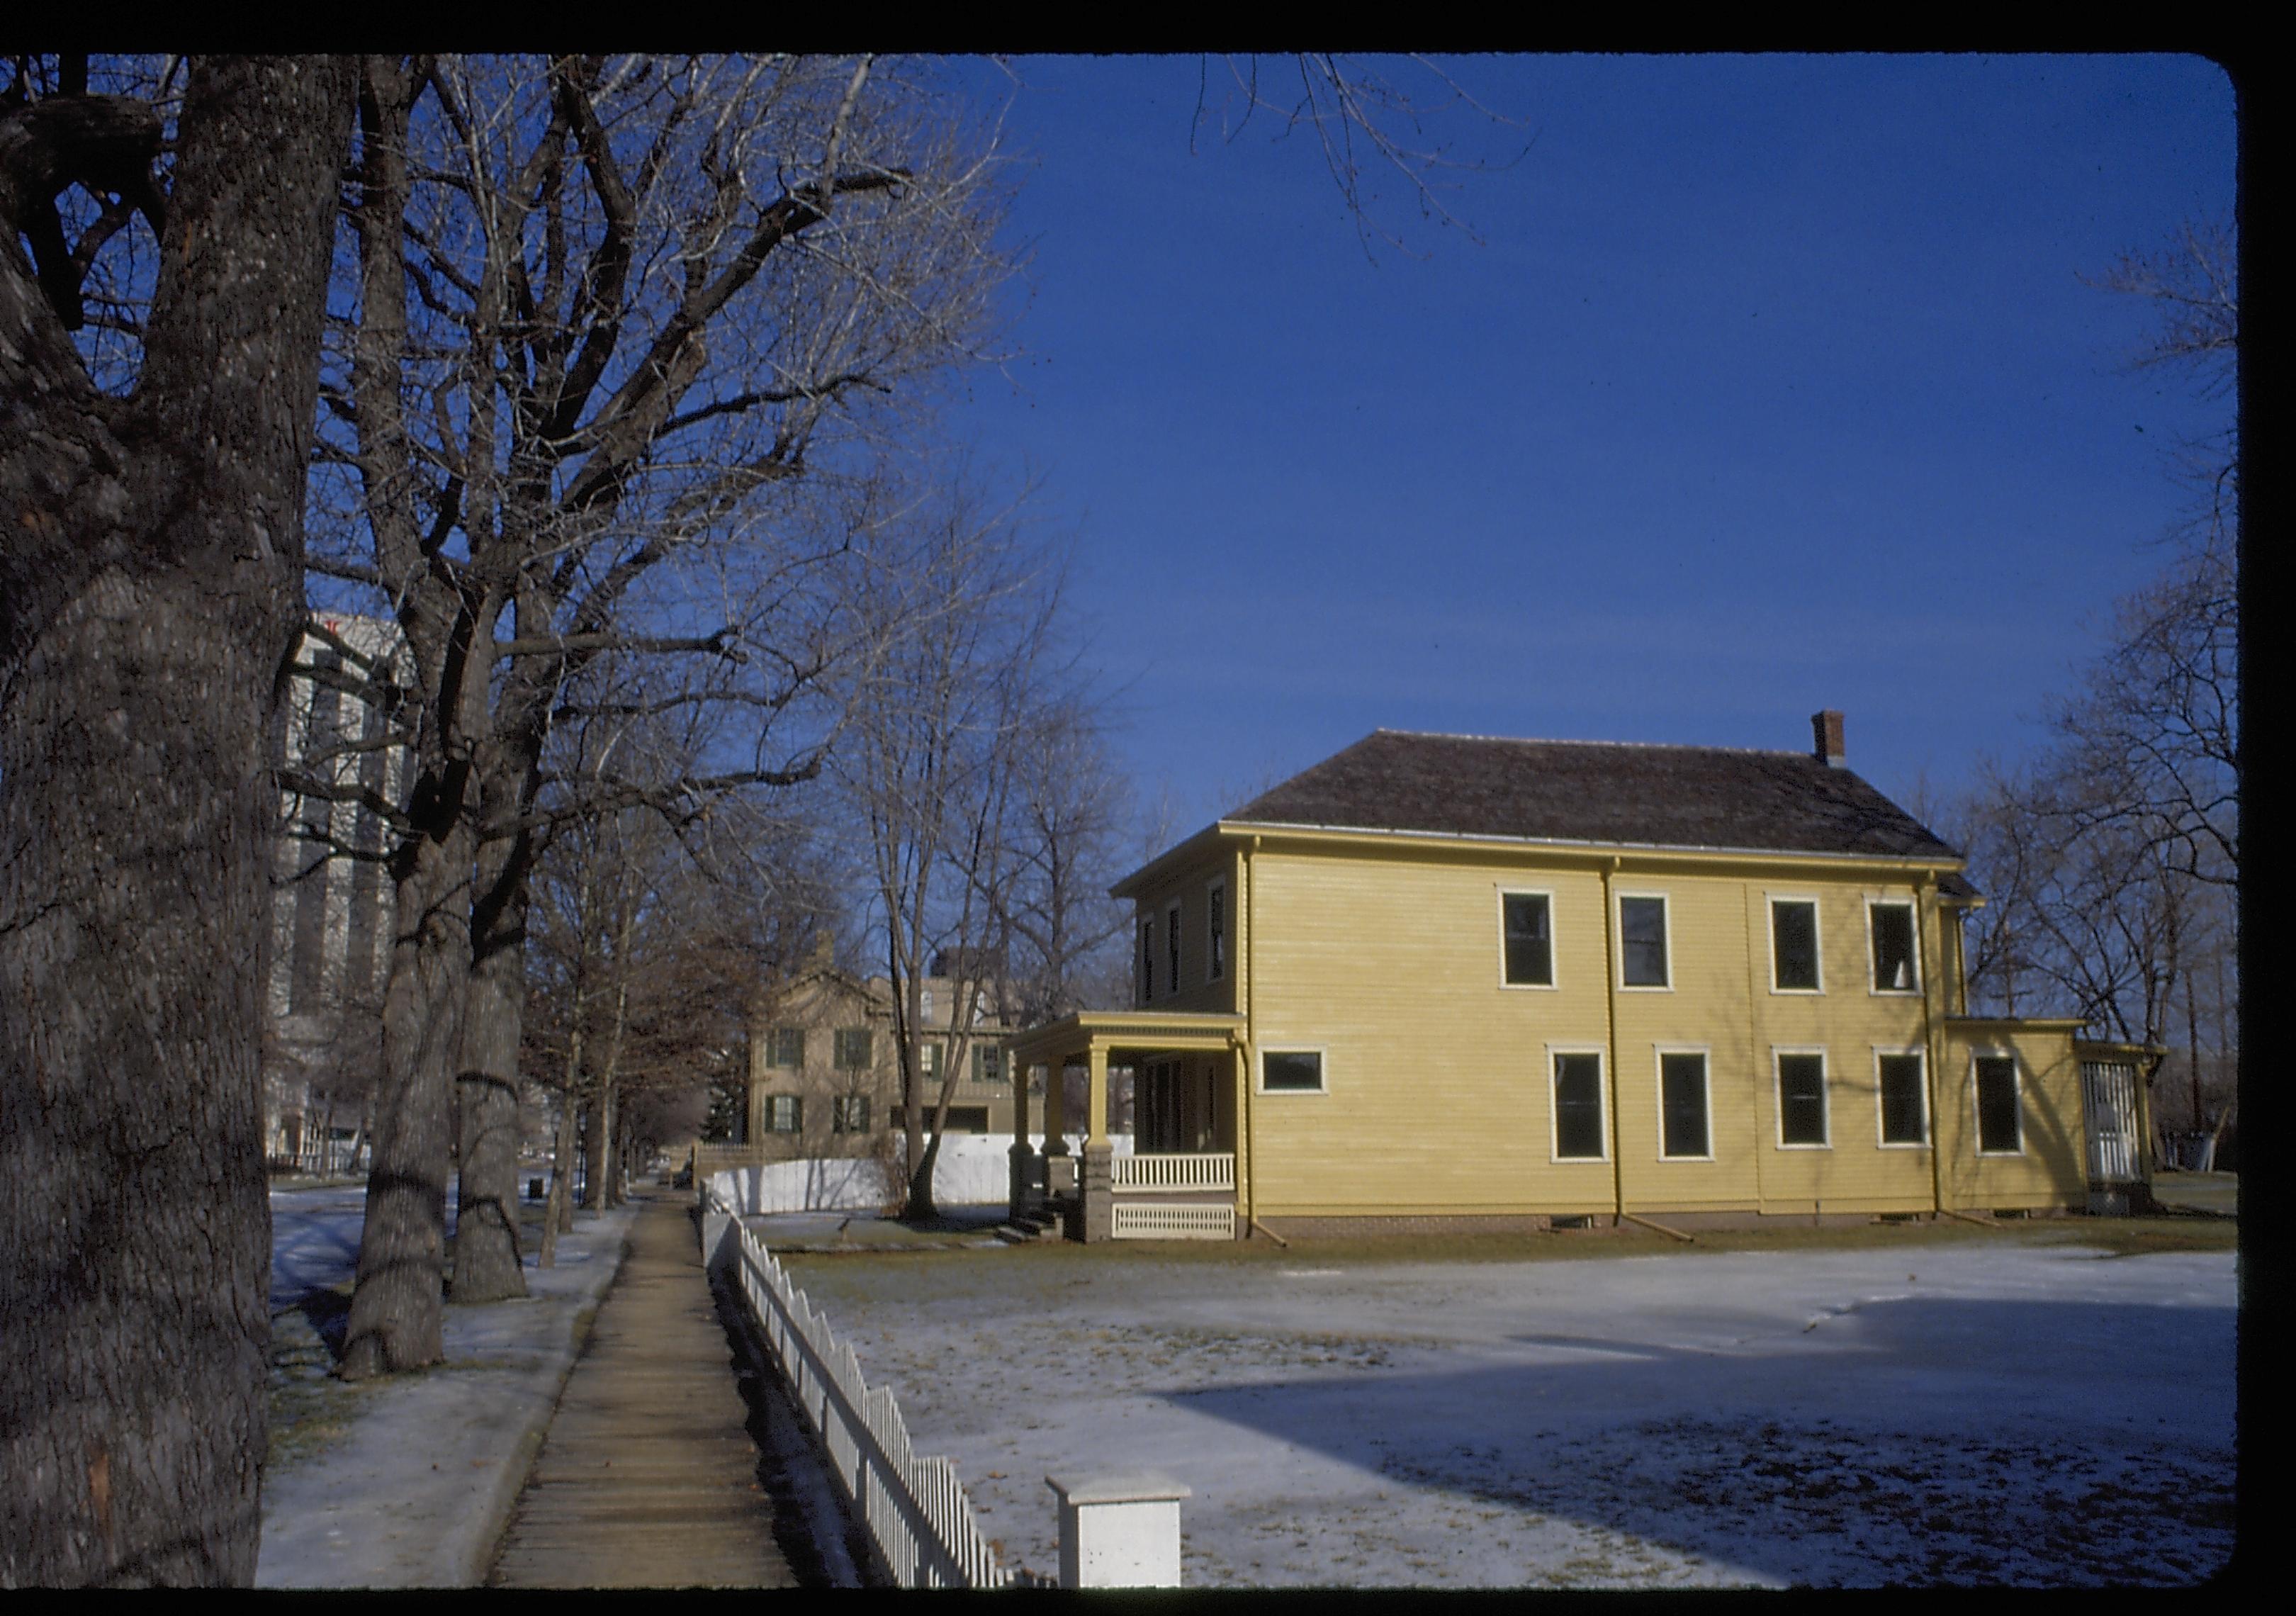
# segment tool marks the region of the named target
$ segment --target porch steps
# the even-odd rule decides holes
[[[1037,1207],[1009,1219],[994,1231],[995,1237],[1007,1244],[1025,1243],[1059,1237],[1062,1230],[1063,1216],[1059,1209],[1052,1207]]]

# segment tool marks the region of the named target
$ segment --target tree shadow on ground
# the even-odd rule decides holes
[[[2194,1583],[2223,1568],[2234,1546],[2233,1308],[1989,1300],[1882,1299],[1821,1315],[1803,1328],[1713,1347],[1549,1333],[1513,1337],[1554,1358],[1431,1374],[1362,1370],[1340,1375],[1167,1392],[1166,1400],[1402,1483],[1504,1509],[1519,1542],[1556,1544],[1578,1529],[1651,1545],[1767,1581],[1835,1587],[1988,1582],[2062,1585]]]
[[[293,1302],[291,1310],[300,1315],[324,1346],[332,1363],[340,1363],[345,1348],[352,1298],[346,1288],[316,1288],[307,1292]]]

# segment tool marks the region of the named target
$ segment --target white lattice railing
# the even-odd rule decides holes
[[[1227,1205],[1185,1204],[1145,1204],[1117,1202],[1111,1209],[1111,1236],[1118,1239],[1197,1239],[1233,1241],[1235,1237],[1234,1208]]]
[[[704,1210],[726,1217],[736,1243],[734,1265],[740,1287],[800,1406],[821,1439],[834,1474],[895,1582],[901,1587],[1002,1587],[1018,1581],[979,1530],[966,1490],[947,1459],[915,1455],[891,1389],[867,1386],[851,1345],[835,1340],[827,1323],[778,1263],[734,1217],[725,1199],[713,1186],[705,1193]]]
[[[1167,1192],[1233,1192],[1235,1186],[1234,1155],[1232,1152],[1117,1155],[1111,1159],[1111,1189],[1116,1192],[1146,1193]]]

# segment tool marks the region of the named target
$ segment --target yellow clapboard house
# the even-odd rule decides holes
[[[2144,1131],[2135,1050],[2077,1041],[2074,1021],[1984,1019],[1965,1013],[1960,915],[1983,899],[1962,876],[1963,857],[1844,766],[1841,714],[1817,714],[1812,753],[1375,732],[1172,848],[1111,889],[1135,904],[1133,1005],[1078,1013],[1014,1038],[1013,1082],[1035,1067],[1086,1069],[1085,1115],[1066,1115],[1063,1083],[1046,1083],[1046,1146],[1013,1143],[1015,1213],[1050,1199],[1077,1237],[1224,1237],[1354,1228],[1504,1228],[1644,1218],[1677,1229],[1718,1222],[2108,1210],[2143,1194]],[[1110,1065],[1134,1070],[1135,1152],[1114,1154],[1107,1132]]]

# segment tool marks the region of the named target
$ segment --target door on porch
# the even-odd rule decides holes
[[[1146,1062],[1138,1069],[1140,1091],[1136,1096],[1136,1151],[1144,1154],[1200,1153],[1216,1150],[1213,1076],[1210,1061],[1178,1058]]]

